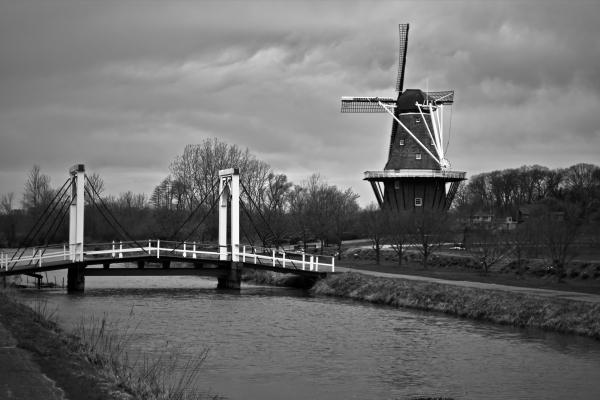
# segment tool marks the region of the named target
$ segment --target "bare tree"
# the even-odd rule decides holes
[[[24,209],[29,210],[37,210],[47,205],[51,201],[52,195],[52,191],[50,187],[50,177],[41,173],[41,169],[38,165],[34,165],[30,171],[24,189],[22,204]]]
[[[375,253],[375,261],[378,266],[380,263],[380,257],[381,251],[386,235],[388,227],[387,217],[378,205],[371,203],[361,212],[361,223],[371,241],[371,246]]]
[[[0,213],[3,214],[7,214],[5,215],[11,214],[11,213],[13,209],[13,204],[14,194],[15,193],[11,192],[10,193],[3,195],[2,196],[0,200]]]
[[[203,197],[208,196],[208,204],[214,204],[219,196],[217,183],[219,170],[231,168],[240,168],[240,181],[244,190],[242,196],[251,196],[256,203],[263,193],[271,170],[269,165],[256,159],[247,149],[243,150],[235,145],[229,145],[214,138],[210,140],[205,140],[197,145],[187,145],[182,155],[178,156],[170,165],[172,179],[183,184],[182,197],[187,209],[192,210]]]
[[[404,213],[400,213],[390,210],[384,211],[384,217],[386,225],[386,230],[387,241],[398,257],[398,266],[401,267],[404,253],[404,246],[410,242],[412,225],[412,220],[408,214]]]
[[[545,207],[540,209],[536,215],[527,222],[536,226],[545,257],[557,275],[559,281],[561,281],[565,271],[566,264],[575,257],[574,245],[579,236],[582,225],[581,211],[577,206],[570,204],[563,204],[562,211],[557,211],[551,212],[549,208]]]
[[[445,211],[422,210],[411,214],[411,227],[412,225],[411,241],[416,244],[416,247],[421,255],[423,268],[427,268],[431,255],[441,247],[446,238],[448,231],[448,215]]]
[[[507,259],[513,250],[513,246],[511,242],[507,231],[503,230],[496,230],[489,226],[483,226],[473,231],[473,243],[469,250],[472,256],[478,260],[484,274],[488,273],[491,267]]]

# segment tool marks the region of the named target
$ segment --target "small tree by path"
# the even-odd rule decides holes
[[[449,219],[448,214],[444,211],[420,210],[410,215],[411,241],[414,243],[422,258],[422,265],[424,269],[427,269],[430,258],[433,253],[439,249],[447,238],[449,230]]]
[[[491,267],[507,259],[513,251],[513,246],[510,240],[509,233],[505,230],[497,230],[490,226],[485,226],[473,231],[473,244],[468,252],[479,261],[483,274],[488,274]]]
[[[574,245],[579,235],[582,222],[580,215],[576,207],[568,207],[564,206],[563,211],[549,212],[547,208],[527,222],[535,224],[540,238],[540,243],[546,259],[550,264],[557,276],[559,283],[564,276],[566,264],[575,257]]]
[[[405,213],[400,213],[392,211],[387,211],[385,215],[387,223],[386,230],[387,241],[398,257],[398,267],[402,267],[402,261],[404,253],[404,247],[410,240],[410,234],[412,226],[412,219]]]
[[[384,239],[386,235],[387,225],[386,215],[376,204],[370,204],[361,212],[361,222],[371,242],[372,247],[375,253],[375,261],[378,266],[380,263],[380,259],[381,249],[384,243]]]

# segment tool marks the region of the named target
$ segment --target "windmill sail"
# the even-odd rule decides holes
[[[402,94],[404,82],[404,75],[406,62],[407,44],[408,36],[409,24],[399,24],[399,60],[398,73],[396,85],[396,91]]]
[[[397,101],[393,98],[371,97],[342,97],[341,102],[341,113],[384,113],[387,111],[381,105],[382,103],[389,106],[394,106]]]

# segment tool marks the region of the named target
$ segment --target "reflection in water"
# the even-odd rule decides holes
[[[199,386],[233,399],[401,399],[419,396],[444,396],[459,399],[466,398],[506,399],[523,398],[563,399],[568,398],[595,399],[600,391],[600,343],[584,338],[483,324],[437,314],[410,311],[330,298],[314,298],[296,289],[245,286],[241,292],[214,290],[216,282],[200,278],[180,277],[157,278],[134,277],[130,278],[87,278],[85,295],[71,296],[61,291],[29,292],[27,296],[42,296],[59,309],[60,322],[68,327],[78,323],[83,316],[107,314],[111,320],[136,328],[131,351],[157,355],[165,348],[178,348],[190,356],[209,348],[209,356],[198,382]]]

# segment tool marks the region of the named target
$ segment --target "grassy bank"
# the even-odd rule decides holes
[[[132,331],[112,325],[105,317],[83,319],[73,333],[66,332],[57,325],[54,314],[43,301],[37,301],[32,304],[31,308],[21,303],[11,290],[0,291],[0,321],[17,341],[19,347],[30,352],[44,374],[54,381],[65,393],[66,397],[72,400],[85,399],[95,400],[108,399],[179,400],[217,398],[191,389],[194,380],[200,372],[205,353],[184,362],[177,352],[165,351],[164,356],[155,361],[144,358],[132,360],[128,357],[127,347],[132,337]],[[175,366],[183,364],[185,373],[180,376],[174,376]]]
[[[534,327],[566,333],[573,333],[590,337],[600,340],[600,305],[591,303],[543,298],[498,290],[487,290],[434,283],[366,276],[358,273],[347,273],[332,276],[317,282],[311,291],[315,294],[341,297],[400,307],[443,312],[461,317],[521,327]]]

